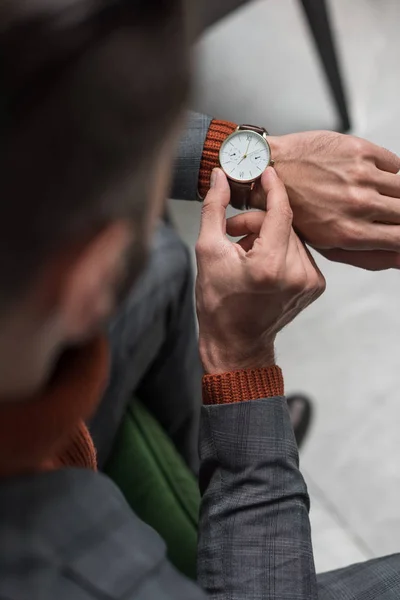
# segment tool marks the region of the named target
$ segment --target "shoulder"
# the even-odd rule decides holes
[[[0,597],[16,599],[35,598],[42,600],[67,599],[118,598],[144,600],[156,597],[166,600],[173,596],[154,594],[156,586],[165,578],[165,593],[168,588],[167,583],[177,577],[181,580],[167,561],[164,543],[156,533],[133,514],[122,495],[113,483],[104,476],[86,471],[69,469],[57,472],[13,479],[1,486],[0,493],[1,518],[0,523],[0,545],[8,551],[0,555]]]

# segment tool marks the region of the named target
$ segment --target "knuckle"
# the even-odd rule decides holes
[[[199,238],[195,246],[195,252],[197,257],[208,256],[211,252],[210,244],[206,243],[203,239]]]
[[[364,204],[364,209],[363,214],[368,217],[373,218],[374,215],[381,213],[382,207],[382,202],[381,197],[379,193],[374,191],[375,192],[370,193],[365,197]]]
[[[212,201],[207,201],[209,202],[204,202],[202,206],[201,213],[202,218],[206,218],[206,219],[213,214],[215,210],[215,206],[213,205]]]
[[[291,277],[289,283],[289,287],[292,293],[296,294],[300,294],[307,290],[307,278],[306,274],[304,270],[297,270]]]
[[[322,295],[324,292],[325,294],[326,288],[327,286],[325,277],[321,274],[319,278],[319,295]]]
[[[351,175],[352,181],[358,184],[363,184],[369,181],[371,176],[371,170],[364,160],[356,160],[353,164],[351,170]]]
[[[317,298],[325,292],[326,286],[326,281],[324,277],[321,272],[314,271],[314,272],[311,283],[310,284],[311,290],[313,297]]]
[[[349,203],[349,209],[353,214],[360,215],[360,214],[364,215],[371,207],[371,192],[365,188],[361,187],[361,181],[359,185],[355,185],[351,186],[348,192],[347,196],[347,200]]]
[[[207,221],[216,219],[221,217],[225,215],[225,207],[219,202],[217,198],[211,197],[208,201],[203,203],[201,211],[202,220]]]
[[[341,236],[342,242],[346,249],[356,248],[359,244],[362,232],[359,226],[353,222],[349,221],[344,224],[341,229]]]
[[[359,207],[365,204],[365,194],[363,189],[356,185],[353,185],[350,189],[348,193],[348,198],[353,207]]]
[[[279,264],[278,264],[273,260],[269,260],[254,264],[250,270],[250,274],[254,284],[257,286],[263,287],[267,286],[273,288],[278,287],[281,285],[283,278],[282,270]]]
[[[363,157],[367,155],[368,145],[366,141],[360,138],[356,137],[352,137],[351,140],[351,150],[354,156]]]
[[[280,214],[283,220],[291,223],[293,220],[293,212],[289,204],[285,204],[284,206],[280,207]]]

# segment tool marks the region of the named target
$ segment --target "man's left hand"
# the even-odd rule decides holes
[[[303,239],[330,259],[372,270],[377,270],[400,267],[400,178],[397,174],[400,169],[400,158],[386,149],[356,137],[327,131],[314,131],[269,138],[276,171],[286,186],[294,216],[294,227]],[[265,199],[259,187],[253,193],[251,205],[255,208],[265,207]]]

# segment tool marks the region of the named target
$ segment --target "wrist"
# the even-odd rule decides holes
[[[279,162],[282,162],[287,154],[286,149],[286,136],[274,136],[268,135],[267,140],[271,150],[271,156],[274,161],[274,168],[279,167]]]
[[[275,361],[274,342],[272,341],[266,344],[263,344],[261,348],[257,348],[249,346],[238,351],[233,348],[231,344],[220,345],[200,337],[199,342],[199,349],[201,359],[205,373],[211,375],[216,375],[228,372],[241,370],[265,368],[275,366]],[[244,342],[243,346],[247,346]]]

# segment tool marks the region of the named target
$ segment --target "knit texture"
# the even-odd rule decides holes
[[[210,125],[204,144],[200,167],[198,188],[200,197],[204,198],[209,190],[211,173],[214,168],[219,167],[219,154],[220,148],[223,142],[237,127],[237,125],[231,122],[217,120],[213,120]]]
[[[93,442],[85,424],[97,408],[107,383],[109,363],[109,350],[107,340],[101,336],[82,347],[66,351],[61,358],[53,376],[46,388],[32,397],[9,400],[5,398],[0,399],[0,476],[6,476],[58,469],[64,467],[76,467],[96,469],[96,454]]]
[[[284,396],[284,384],[282,372],[280,368],[276,366],[265,368],[241,370],[212,375],[207,375],[203,376],[203,403],[207,405],[214,404],[224,404],[278,396]]]
[[[54,469],[65,467],[85,468],[96,471],[97,467],[96,452],[92,438],[84,422],[82,421],[71,435],[69,442],[54,460]]]

